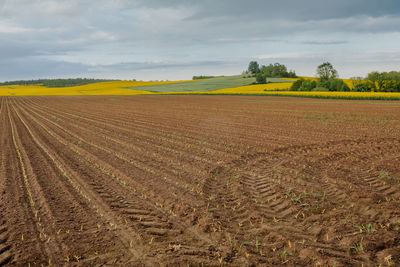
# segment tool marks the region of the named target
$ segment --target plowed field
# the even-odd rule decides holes
[[[400,102],[327,100],[287,98],[230,96],[144,96],[127,96],[0,97],[0,266],[229,266],[272,265],[387,266],[400,266]]]

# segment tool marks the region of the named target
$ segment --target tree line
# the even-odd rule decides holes
[[[193,75],[192,80],[196,80],[205,79],[215,78],[217,76],[208,76],[204,75],[200,75],[198,76],[194,76]]]
[[[319,77],[318,81],[310,80],[300,79],[293,83],[291,90],[298,91],[350,91],[349,86],[342,80],[338,78],[338,74],[331,63],[325,62],[317,67],[317,74]],[[379,72],[375,71],[368,74],[366,78],[358,77],[351,78],[353,87],[352,91],[361,92],[400,92],[400,72],[396,71],[386,72]]]
[[[69,87],[83,85],[94,83],[103,82],[113,81],[117,81],[118,80],[102,79],[80,78],[71,78],[69,79],[46,79],[28,80],[8,81],[0,83],[0,85],[42,85],[46,87]]]
[[[289,90],[296,91],[346,91],[369,92],[400,92],[400,71],[380,72],[375,71],[368,74],[367,77],[357,77],[351,78],[353,86],[353,90],[341,79],[340,79],[337,71],[330,62],[325,62],[318,66],[316,71],[318,79],[313,80],[301,78],[294,82]],[[267,77],[284,78],[297,78],[295,71],[288,71],[285,65],[278,63],[260,66],[257,61],[251,61],[248,66],[246,73],[250,73],[256,77],[256,83],[263,84],[267,83]]]
[[[356,77],[352,78],[353,85],[355,91],[364,92],[400,92],[400,71],[383,72],[379,72],[375,71],[368,74],[366,78]]]

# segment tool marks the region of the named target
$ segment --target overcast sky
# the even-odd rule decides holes
[[[69,77],[87,77],[150,80],[164,80],[189,79],[194,75],[222,75],[239,74],[246,68],[250,60],[256,60],[261,64],[280,62],[301,75],[314,76],[316,67],[324,61],[330,61],[339,72],[340,77],[363,76],[374,70],[384,71],[393,70],[400,71],[400,0],[394,0],[245,0],[47,0],[0,0],[0,81],[22,79]]]

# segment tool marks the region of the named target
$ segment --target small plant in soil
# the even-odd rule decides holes
[[[350,248],[355,250],[356,251],[362,251],[364,250],[363,243],[363,237],[360,238],[362,239],[358,242],[355,242]]]

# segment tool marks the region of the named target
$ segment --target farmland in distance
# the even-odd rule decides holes
[[[400,101],[371,101],[240,96],[139,95],[134,96],[58,96],[0,97],[0,265],[39,266],[157,266],[161,265],[182,266],[320,265],[339,266],[397,266],[400,261]]]

